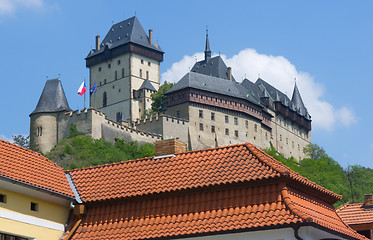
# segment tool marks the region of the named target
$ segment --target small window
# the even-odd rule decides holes
[[[107,105],[107,94],[105,91],[103,94],[103,107],[106,107]]]
[[[99,66],[98,71],[101,72],[101,67],[100,68]]]
[[[38,211],[38,204],[33,202],[32,201],[30,207],[31,211]]]
[[[282,135],[280,133],[280,141],[282,141]]]
[[[215,121],[215,113],[213,112],[211,112],[211,120],[214,121]]]
[[[118,78],[117,71],[115,71],[115,80],[119,79]]]
[[[298,151],[300,151],[300,145],[298,143]]]
[[[229,119],[227,115],[225,115],[225,123],[229,123]]]
[[[121,122],[122,120],[122,112],[117,112],[116,115],[116,120],[117,122]]]
[[[234,125],[238,125],[238,118],[236,117],[234,117]]]
[[[199,110],[199,118],[203,118],[203,110]]]
[[[151,66],[151,62],[148,62],[148,66]]]
[[[108,66],[108,68],[111,68],[111,63],[109,63]]]
[[[37,128],[37,136],[42,136],[42,127],[41,126]]]
[[[248,130],[248,120],[246,120],[245,122],[245,126]]]
[[[141,60],[141,64],[144,64],[144,60],[142,58]]]
[[[140,69],[139,72],[140,78],[142,78],[142,69]]]
[[[178,111],[176,112],[177,118],[181,118],[180,111]]]
[[[120,65],[121,63],[120,59],[119,61],[118,59],[117,64]]]
[[[236,131],[235,129],[235,137],[238,137],[238,133],[239,134],[237,129]]]
[[[292,148],[294,148],[294,141],[292,141]]]
[[[214,133],[215,133],[215,126],[213,124],[211,127],[211,132]]]
[[[122,78],[124,78],[124,68],[122,68]]]
[[[204,131],[204,127],[202,123],[200,123],[199,126],[200,131]]]
[[[265,139],[268,140],[268,133],[266,131],[265,135]]]
[[[258,131],[257,126],[257,124],[254,124],[254,131],[257,132]]]
[[[227,135],[228,137],[229,133],[229,129],[227,127],[225,130],[225,135]]]
[[[2,203],[6,203],[7,201],[6,202],[7,198],[6,200],[6,195],[2,194],[0,194],[0,202]]]
[[[288,144],[288,138],[286,138],[286,144]]]
[[[146,71],[146,79],[149,79],[149,71]]]
[[[105,80],[104,78],[104,84],[108,83],[107,82],[106,78]]]

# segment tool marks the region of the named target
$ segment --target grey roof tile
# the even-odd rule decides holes
[[[295,107],[296,110],[299,111],[300,115],[304,116],[305,114],[306,116],[307,111],[306,107],[305,107],[301,97],[300,93],[296,84],[296,82],[294,88],[294,89],[292,97],[292,102],[294,103]]]
[[[149,39],[143,28],[138,20],[136,16],[130,18],[116,24],[112,25],[112,26],[101,43],[100,51],[91,50],[87,57],[88,58],[98,54],[104,51],[105,45],[110,49],[129,43],[134,43],[163,53],[162,49],[161,49],[157,43],[150,44]]]
[[[148,79],[146,79],[143,83],[139,89],[147,89],[153,91],[157,92],[155,91],[157,91]]]
[[[170,90],[166,92],[166,94],[178,91],[187,88],[192,88],[197,89],[229,96],[233,97],[247,100],[259,106],[263,107],[259,98],[255,95],[239,84],[239,83],[212,76],[202,74],[193,72],[189,72],[174,85]]]
[[[200,61],[196,63],[195,64],[191,70],[193,72],[211,76],[228,80],[228,69],[226,65],[220,56],[215,56],[217,57],[210,58]],[[234,77],[232,75],[232,80],[235,81]]]
[[[44,88],[37,105],[35,109],[30,115],[32,114],[46,112],[72,111],[71,110],[68,104],[64,90],[61,83],[60,79],[52,79],[46,81]]]

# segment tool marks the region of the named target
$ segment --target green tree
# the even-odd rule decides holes
[[[160,113],[165,111],[167,107],[167,97],[163,94],[166,92],[175,84],[173,83],[168,83],[166,80],[159,88],[157,92],[152,94],[151,93],[152,103],[152,108],[151,106],[152,113]]]
[[[308,145],[304,147],[303,151],[307,157],[308,156],[313,160],[320,159],[326,157],[328,157],[324,149],[316,144],[308,144]]]
[[[22,147],[29,148],[30,144],[29,146],[29,140],[30,136],[25,136],[20,134],[18,135],[12,135],[12,139],[14,143]]]

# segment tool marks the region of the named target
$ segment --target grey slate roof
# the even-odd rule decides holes
[[[307,109],[305,107],[301,97],[300,93],[296,84],[296,82],[294,88],[294,89],[292,97],[292,102],[293,102],[295,106],[294,106],[297,111],[299,111],[300,115],[305,116],[307,112]]]
[[[295,84],[292,100],[289,99],[286,94],[283,93],[262,79],[260,77],[255,83],[255,84],[250,81],[246,79],[240,84],[254,95],[255,95],[259,98],[268,95],[272,101],[279,102],[288,107],[292,110],[295,111],[302,116],[303,116],[310,121],[311,117],[305,107],[301,98],[300,93],[296,85]]]
[[[215,56],[217,57],[210,58],[200,61],[196,63],[195,64],[191,70],[193,72],[211,76],[228,80],[228,70],[226,65],[220,56]],[[235,80],[232,74],[232,80],[235,81]]]
[[[64,90],[61,83],[60,79],[52,79],[46,81],[44,88],[37,105],[34,111],[30,114],[50,112],[68,111],[72,111],[71,110],[68,104]]]
[[[157,92],[155,91],[157,91],[148,79],[146,79],[143,83],[139,89],[147,89],[153,91]]]
[[[263,107],[260,100],[257,96],[253,95],[245,88],[238,83],[224,79],[198,73],[193,72],[189,72],[183,77],[169,90],[165,94],[178,91],[187,88],[192,88],[219,94],[247,100],[259,106]]]
[[[112,25],[112,26],[101,43],[100,49],[99,51],[91,50],[87,57],[88,58],[92,56],[96,55],[104,51],[106,44],[110,50],[111,49],[131,42],[157,51],[163,53],[162,49],[161,49],[157,43],[150,44],[149,39],[143,28],[138,20],[136,16],[130,18],[116,24]]]

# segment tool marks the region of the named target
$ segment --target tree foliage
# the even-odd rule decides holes
[[[342,200],[336,203],[336,207],[348,201],[351,202],[364,202],[364,194],[368,194],[373,193],[373,170],[371,169],[362,167],[358,165],[351,166],[347,169],[343,169],[338,162],[333,159],[327,154],[323,148],[315,144],[310,144],[304,148],[304,152],[310,157],[304,159],[298,163],[293,157],[289,158],[285,158],[283,155],[276,153],[276,151],[272,145],[269,149],[265,149],[265,152],[270,155],[301,175],[314,182],[334,192],[343,196]]]
[[[18,135],[12,135],[12,139],[14,143],[22,147],[29,148],[30,144],[29,146],[29,140],[30,136],[25,136],[20,134]]]
[[[151,112],[148,113],[160,113],[165,111],[167,107],[167,97],[163,94],[166,92],[175,84],[173,83],[168,83],[166,80],[159,88],[157,92],[152,94],[151,93],[152,103]]]
[[[140,158],[155,156],[155,148],[153,144],[144,144],[139,146],[137,142],[129,142],[125,141],[121,138],[116,138],[116,142],[114,144],[100,139],[93,139],[92,137],[79,134],[73,131],[74,136],[69,137],[60,142],[48,153],[46,155],[49,159],[65,169],[72,169],[93,166],[122,161]]]

